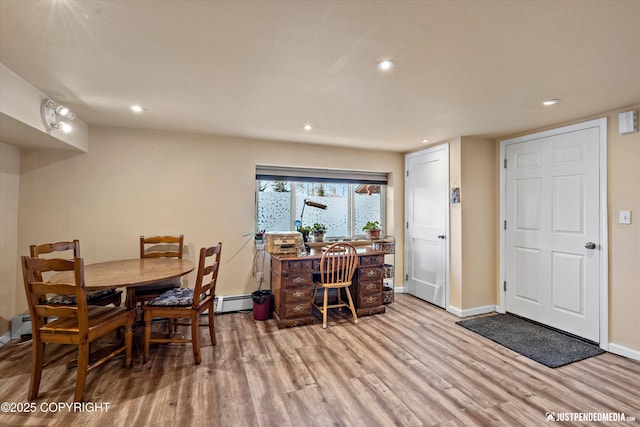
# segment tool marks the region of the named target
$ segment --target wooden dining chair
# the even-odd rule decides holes
[[[78,239],[71,241],[65,241],[53,243],[46,243],[38,245],[30,245],[30,254],[32,258],[38,258],[42,255],[57,252],[73,251],[73,258],[80,258],[80,245]],[[114,289],[107,289],[105,290],[93,290],[87,291],[87,301],[89,305],[98,305],[105,306],[111,304],[117,307],[121,306],[122,295],[122,291]],[[76,305],[75,295],[65,295],[54,294],[45,296],[49,304],[66,305]],[[37,281],[43,281],[40,272],[35,272]]]
[[[313,305],[323,316],[323,328],[327,328],[327,316],[329,309],[335,308],[348,307],[351,311],[355,324],[358,320],[357,315],[351,294],[349,288],[358,263],[358,257],[355,247],[348,243],[338,242],[328,247],[322,256],[320,262],[320,271],[319,280],[314,281]],[[328,300],[329,290],[337,289],[337,302],[330,304]],[[323,291],[323,302],[322,306],[316,303],[316,299],[318,292],[322,287]],[[348,302],[345,303],[342,298],[342,290],[346,295]]]
[[[165,257],[182,259],[184,250],[184,235],[178,236],[160,236],[148,237],[140,236],[140,258],[158,258]],[[127,297],[134,308],[138,302],[142,304],[159,296],[170,289],[179,288],[182,280],[178,277],[159,282],[153,283],[147,285],[129,288],[127,292],[132,294]]]
[[[145,326],[144,335],[144,362],[148,360],[150,343],[167,343],[171,342],[178,343],[192,343],[195,364],[201,364],[199,326],[208,327],[212,345],[216,345],[214,318],[214,305],[216,286],[220,263],[222,242],[200,250],[198,269],[195,288],[183,288],[171,289],[155,299],[149,301],[142,307]],[[189,319],[189,323],[182,324],[175,321],[175,325],[187,325],[191,327],[191,338],[185,338],[177,337],[169,321],[166,335],[159,337],[152,337],[151,330],[152,319],[157,317],[172,319]],[[208,309],[208,324],[199,324],[199,316]]]
[[[125,365],[130,368],[132,361],[132,327],[134,319],[134,311],[123,307],[111,307],[88,305],[84,279],[84,265],[82,257],[71,260],[34,258],[23,256],[21,260],[25,290],[32,322],[32,368],[28,399],[32,400],[37,397],[42,375],[46,343],[68,344],[77,346],[78,355],[77,364],[77,371],[74,401],[83,401],[87,373],[119,354],[125,351]],[[104,356],[90,365],[89,344],[98,338],[121,327],[125,329],[124,344]],[[43,272],[74,271],[75,284],[54,284],[37,280]],[[75,296],[76,305],[49,305],[41,298],[50,293]],[[47,323],[46,319],[52,317],[57,319]]]

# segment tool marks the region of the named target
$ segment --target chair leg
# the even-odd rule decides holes
[[[324,288],[323,297],[323,312],[322,310],[323,318],[323,328],[326,329],[327,327],[327,317],[328,307],[327,309],[328,303],[328,293],[329,293],[327,288]]]
[[[144,338],[143,363],[146,363],[148,359],[149,350],[151,335],[151,311],[147,310],[143,310],[144,316]]]
[[[75,402],[82,402],[83,400],[88,368],[89,362],[89,344],[87,343],[78,344],[77,376],[75,392],[74,399]]]
[[[211,304],[208,310],[209,330],[212,346],[214,346],[217,344],[215,331],[214,314],[214,308],[213,304]]]
[[[44,358],[45,344],[38,339],[34,335],[32,345],[32,369],[31,378],[28,396],[28,400],[32,400],[37,397],[42,374]]]
[[[349,307],[350,309],[354,319],[354,323],[358,323],[357,315],[352,298],[350,292],[348,288],[345,288],[345,292],[347,296],[349,303]]]
[[[197,365],[201,363],[200,345],[199,330],[199,322],[198,313],[194,312],[191,317],[191,332],[192,336],[191,339],[193,350],[194,358]]]
[[[125,366],[129,369],[132,365],[132,357],[133,335],[132,327],[133,319],[133,311],[129,323],[125,327]]]

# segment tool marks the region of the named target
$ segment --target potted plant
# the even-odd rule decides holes
[[[368,221],[362,229],[365,233],[365,237],[368,239],[376,239],[380,238],[381,229],[380,226],[379,221]]]
[[[297,231],[301,233],[303,236],[303,241],[306,242],[308,241],[308,238],[310,234],[312,231],[312,227],[308,226],[306,227],[302,226],[298,226],[297,229]]]
[[[327,229],[326,225],[320,223],[316,223],[312,226],[312,230],[313,238],[314,242],[323,242],[324,240],[324,236]]]

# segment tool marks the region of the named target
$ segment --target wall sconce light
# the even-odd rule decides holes
[[[67,107],[58,104],[54,101],[50,99],[44,99],[41,106],[41,113],[43,121],[48,130],[59,129],[66,133],[70,132],[72,128],[68,122],[75,120],[75,114],[70,111]]]

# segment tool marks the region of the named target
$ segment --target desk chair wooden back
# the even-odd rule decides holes
[[[37,397],[43,369],[45,346],[46,342],[74,345],[78,348],[77,374],[74,401],[83,401],[87,372],[102,364],[112,357],[125,351],[126,355],[125,364],[131,366],[133,312],[124,308],[97,306],[88,306],[84,279],[84,265],[82,257],[71,260],[34,258],[22,256],[22,266],[24,283],[32,324],[32,371],[28,399],[32,400]],[[89,360],[89,343],[102,336],[121,327],[125,327],[125,344],[90,365]],[[74,271],[75,281],[74,285],[64,284],[54,284],[36,279],[38,273],[55,272],[60,271]],[[73,295],[76,301],[76,305],[51,305],[44,302],[43,296],[51,293],[62,295]],[[47,323],[46,319],[53,316],[58,319]]]
[[[327,328],[327,316],[329,308],[335,308],[348,307],[351,311],[355,322],[357,323],[357,315],[349,288],[352,283],[352,279],[358,264],[358,258],[356,248],[349,243],[339,242],[328,247],[320,260],[320,280],[316,281],[313,299],[314,307],[320,311],[323,315],[323,328]],[[337,289],[337,302],[333,304],[328,303],[329,289]],[[319,288],[323,288],[323,306],[317,305],[316,298]],[[343,302],[342,297],[343,291],[347,298],[347,303]]]
[[[65,258],[72,259],[81,257],[79,240],[75,239],[72,241],[64,241],[53,243],[46,243],[38,245],[30,245],[30,254],[32,258],[41,258],[41,255],[50,254],[56,252],[56,258],[61,258],[59,252],[72,251],[72,256],[66,256]],[[118,291],[115,289],[105,289],[107,290],[87,291],[87,301],[91,305],[98,305],[105,306],[111,304],[117,307],[121,304],[122,291]],[[54,294],[47,297],[49,304],[72,305],[76,304],[74,295],[63,296],[63,295]],[[41,272],[35,271],[35,278],[38,282],[43,280]]]
[[[144,362],[148,361],[150,342],[159,343],[180,342],[184,343],[191,342],[196,365],[201,363],[199,326],[208,327],[212,345],[216,345],[214,317],[214,304],[216,287],[220,265],[222,242],[213,246],[200,249],[198,269],[195,288],[186,288],[172,289],[143,305],[145,327],[144,348]],[[151,322],[154,317],[168,318],[168,335],[161,337],[151,337]],[[191,338],[179,338],[174,335],[173,325],[191,326]],[[199,316],[208,309],[208,324],[199,325]],[[172,319],[190,319],[189,324],[173,323]]]
[[[183,259],[184,249],[184,235],[177,236],[158,236],[148,237],[140,236],[139,244],[140,250],[140,258],[163,258],[163,257]],[[165,292],[171,289],[180,287],[182,283],[180,277],[159,282],[153,283],[147,285],[134,288],[129,288],[127,297],[130,305],[135,307],[139,301],[142,305],[147,301],[151,300],[161,295]]]

